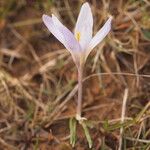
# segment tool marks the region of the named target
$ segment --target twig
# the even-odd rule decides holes
[[[142,143],[146,143],[149,144],[150,142],[150,140],[146,140],[133,138],[129,137],[124,137],[128,140],[133,141],[137,141]]]
[[[119,75],[132,76],[136,76],[143,77],[150,78],[150,75],[140,74],[137,75],[133,73],[125,73],[113,72],[109,73],[103,72],[105,73],[98,73],[92,74],[86,77],[86,79],[85,77],[83,81],[87,80],[92,77],[102,75],[111,75],[111,74],[115,75]]]
[[[128,89],[126,88],[124,92],[123,102],[122,107],[121,121],[122,125],[124,122],[125,118],[126,106],[128,95]],[[122,148],[122,143],[123,129],[123,125],[120,129],[120,135],[119,142],[119,146],[118,150],[121,150]]]

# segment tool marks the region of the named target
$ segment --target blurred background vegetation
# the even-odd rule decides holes
[[[50,15],[54,13],[72,32],[81,6],[87,0],[0,0],[0,150],[11,150],[15,149],[24,150],[68,150],[72,149],[69,143],[69,138],[68,119],[75,115],[76,101],[76,94],[77,74],[76,68],[69,53],[50,33],[44,25],[41,19],[42,14],[46,14]],[[116,150],[119,146],[119,138],[123,138],[122,150],[149,150],[150,148],[150,51],[150,0],[89,0],[92,9],[94,20],[94,33],[99,30],[110,14],[114,17],[112,26],[112,30],[108,37],[91,53],[87,61],[84,76],[83,115],[91,121],[90,131],[93,142],[93,150]],[[81,150],[88,150],[88,145],[85,136],[79,125],[77,133],[78,139],[74,149]],[[125,87],[129,91],[125,108],[126,112],[123,125],[121,121],[122,104]],[[120,136],[120,129],[123,129],[124,133]]]

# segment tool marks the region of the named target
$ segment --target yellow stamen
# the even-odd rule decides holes
[[[75,36],[78,42],[79,41],[80,41],[81,36],[80,32],[77,32]]]

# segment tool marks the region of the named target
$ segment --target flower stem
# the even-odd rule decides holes
[[[81,65],[78,69],[78,95],[77,108],[77,112],[76,117],[78,121],[78,118],[81,118],[82,108],[82,84],[83,70],[83,66]]]

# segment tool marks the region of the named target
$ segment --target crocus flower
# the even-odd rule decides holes
[[[52,17],[45,15],[42,16],[42,18],[45,24],[51,33],[62,43],[71,54],[75,63],[77,66],[78,68],[80,65],[84,65],[84,64],[88,56],[94,47],[98,45],[105,37],[109,32],[111,28],[111,24],[112,18],[111,16],[99,31],[98,31],[94,37],[92,37],[93,31],[93,18],[92,14],[91,9],[88,3],[87,2],[82,5],[77,21],[75,28],[74,34],[60,22],[57,18],[57,17],[52,14]]]
[[[84,119],[81,117],[82,99],[82,77],[83,67],[85,63],[88,56],[94,47],[98,45],[106,36],[109,32],[111,28],[111,25],[112,17],[109,17],[109,18],[103,26],[96,34],[93,38],[92,36],[93,32],[93,19],[91,9],[88,3],[87,2],[82,5],[77,21],[75,28],[74,34],[59,21],[56,16],[52,15],[51,17],[43,14],[42,18],[45,24],[51,33],[62,43],[71,54],[76,65],[78,69],[78,101],[76,119],[80,121]]]

